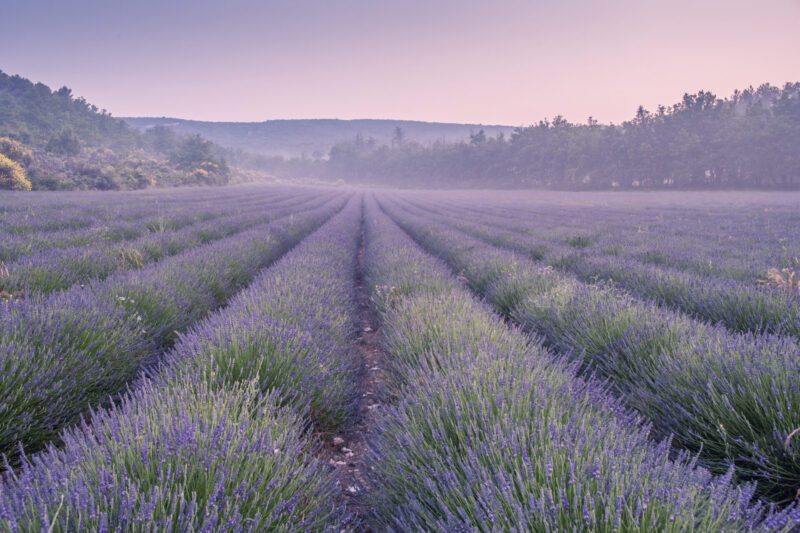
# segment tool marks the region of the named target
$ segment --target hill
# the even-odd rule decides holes
[[[230,182],[231,172],[224,158],[222,149],[198,135],[178,135],[167,128],[153,128],[144,134],[80,97],[75,97],[67,86],[53,91],[46,85],[0,71],[0,189],[50,189],[63,190],[86,189],[135,189],[156,186],[223,184]]]
[[[104,110],[100,110],[81,97],[74,97],[71,90],[65,86],[53,92],[48,86],[41,83],[35,83],[25,78],[9,75],[0,70],[0,135],[13,138],[33,148],[45,148],[55,134],[68,127],[87,147],[132,148],[136,146],[138,133],[124,122],[113,117]]]
[[[141,131],[145,131],[156,126],[165,126],[180,134],[198,134],[224,147],[271,156],[298,157],[304,154],[311,157],[326,155],[334,145],[351,140],[358,136],[366,139],[373,138],[377,145],[391,143],[397,128],[401,129],[405,139],[424,144],[440,141],[451,142],[466,140],[470,135],[482,129],[487,135],[495,136],[499,133],[510,134],[514,129],[509,126],[428,122],[401,120],[361,119],[353,120],[321,119],[270,120],[262,122],[208,122],[170,118],[134,117],[122,117],[124,121]]]

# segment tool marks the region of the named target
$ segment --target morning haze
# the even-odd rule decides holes
[[[0,532],[339,533],[425,532],[798,533],[800,526],[800,1],[481,0],[146,0],[4,1],[0,37]]]

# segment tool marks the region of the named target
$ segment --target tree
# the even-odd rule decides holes
[[[71,127],[64,127],[59,133],[50,138],[45,149],[49,152],[65,155],[78,155],[81,151],[81,142]]]
[[[486,143],[486,136],[484,130],[480,129],[476,134],[470,133],[470,144],[474,145],[478,145]]]
[[[55,94],[63,98],[68,99],[72,99],[72,93],[71,89],[65,86],[62,86],[59,90],[54,93]]]
[[[157,125],[145,131],[145,138],[156,152],[163,154],[169,153],[177,148],[178,142],[177,136],[172,129],[162,125]]]
[[[201,163],[213,160],[212,151],[213,144],[199,135],[187,135],[174,151],[170,155],[171,162],[180,168],[186,170],[192,170],[199,167]]]
[[[403,144],[405,137],[405,132],[400,126],[396,126],[393,132],[392,143],[392,147],[399,147]]]
[[[190,171],[195,179],[210,185],[224,185],[230,180],[230,170],[225,161],[214,157],[213,150],[214,146],[212,142],[205,139],[199,135],[191,135],[184,138],[178,147],[170,156],[170,161],[183,171]]]

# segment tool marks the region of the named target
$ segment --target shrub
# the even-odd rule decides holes
[[[31,184],[26,177],[24,169],[17,162],[0,153],[0,189],[15,190],[22,190],[27,191],[31,190]]]
[[[776,268],[770,268],[767,273],[766,279],[758,280],[760,283],[776,287],[791,293],[796,290],[800,293],[800,280],[798,279],[798,272],[788,268],[784,268],[780,270]]]
[[[45,149],[50,152],[66,155],[78,155],[81,151],[81,144],[80,140],[71,128],[68,127],[63,129],[57,134],[50,138]]]
[[[29,150],[21,143],[8,137],[0,137],[0,154],[4,155],[9,159],[25,167],[29,166],[33,161],[33,156],[31,151]]]

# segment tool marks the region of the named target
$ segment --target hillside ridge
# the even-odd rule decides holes
[[[352,140],[359,135],[366,139],[373,138],[378,145],[391,142],[397,128],[401,128],[406,139],[424,143],[432,143],[437,141],[452,142],[467,140],[470,134],[483,129],[487,135],[495,136],[499,133],[510,135],[514,126],[385,119],[346,119],[330,118],[308,119],[272,119],[258,122],[204,121],[166,117],[119,117],[141,132],[156,126],[165,126],[184,134],[198,134],[222,146],[265,155],[277,155],[291,157],[306,155],[311,156],[315,153],[326,155],[335,144]]]

